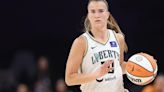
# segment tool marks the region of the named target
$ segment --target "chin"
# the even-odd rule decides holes
[[[95,24],[95,28],[99,28],[98,29],[105,27],[101,24]]]

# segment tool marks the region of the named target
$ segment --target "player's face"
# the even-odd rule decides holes
[[[88,18],[91,24],[91,28],[101,28],[106,27],[108,18],[109,17],[109,13],[106,5],[103,1],[93,1],[89,3],[88,8]]]

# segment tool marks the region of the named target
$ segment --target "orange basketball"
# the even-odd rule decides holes
[[[150,55],[145,53],[139,53],[132,55],[128,60],[128,61],[126,65],[126,69],[125,67],[127,77],[131,82],[137,85],[144,85],[148,84],[154,80],[156,76],[158,69],[157,63],[155,59]]]

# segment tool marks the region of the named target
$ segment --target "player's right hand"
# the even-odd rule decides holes
[[[109,67],[111,63],[112,65],[113,61],[111,60],[107,60],[109,61],[104,61],[106,62],[102,64],[100,68],[98,68],[95,72],[97,78],[99,78],[103,76],[109,72],[111,70],[112,70],[114,69]]]

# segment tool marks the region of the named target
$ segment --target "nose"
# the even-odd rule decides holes
[[[100,17],[100,13],[98,12],[95,13],[95,18],[99,18]]]

